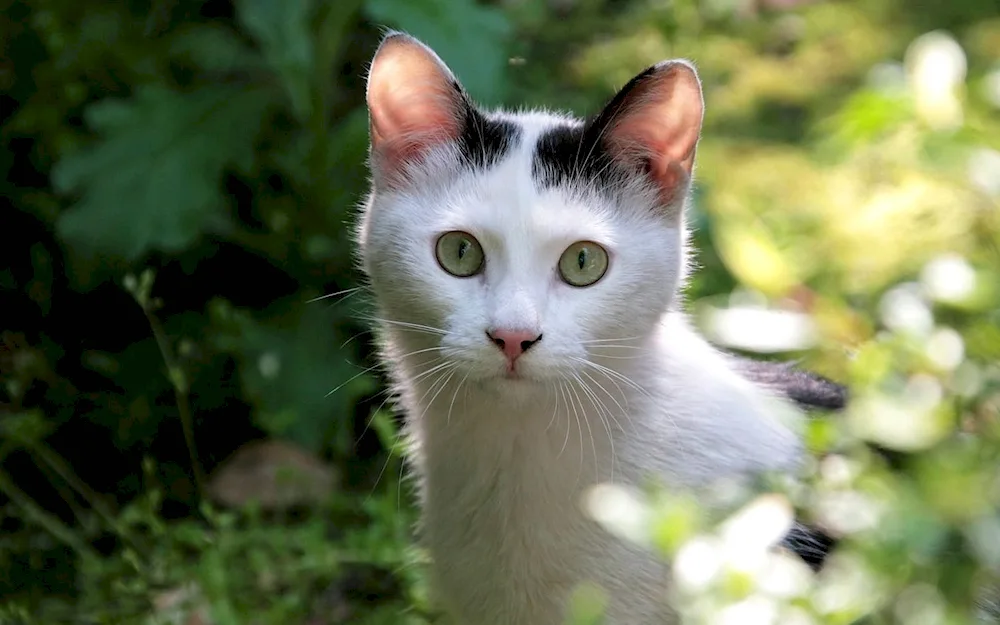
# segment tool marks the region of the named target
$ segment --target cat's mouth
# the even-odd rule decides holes
[[[526,379],[516,368],[512,367],[508,367],[504,373],[503,378],[507,380],[512,380],[517,381]]]

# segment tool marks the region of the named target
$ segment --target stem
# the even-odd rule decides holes
[[[47,466],[81,496],[110,529],[114,531],[139,553],[145,553],[145,549],[136,541],[134,536],[118,521],[114,512],[104,501],[100,495],[94,491],[74,473],[66,461],[58,454],[40,444],[36,444],[29,447]]]
[[[167,367],[168,377],[173,388],[176,402],[196,487],[200,501],[206,501],[205,477],[199,461],[195,443],[192,414],[189,401],[188,384],[185,373],[175,356],[162,326],[153,312],[158,305],[154,299],[150,297],[155,273],[147,268],[138,279],[132,275],[126,275],[124,283],[125,289],[131,293],[143,312],[149,324],[163,360]]]
[[[205,500],[205,477],[199,461],[195,443],[192,414],[189,401],[188,386],[184,372],[177,362],[161,324],[149,308],[149,303],[139,302],[149,323],[163,359],[168,369],[168,376],[172,385],[192,468],[197,489],[200,500]]]
[[[42,508],[28,495],[17,487],[6,472],[0,470],[0,491],[23,510],[28,518],[32,520],[59,540],[73,549],[82,557],[98,557],[91,547],[77,537],[72,530],[56,517]]]

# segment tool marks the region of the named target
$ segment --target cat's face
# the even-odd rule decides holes
[[[683,271],[683,208],[701,115],[701,97],[693,71],[684,64],[660,65],[641,75],[609,105],[615,115],[602,115],[589,124],[545,114],[489,114],[476,110],[438,58],[413,39],[398,35],[387,39],[374,60],[369,86],[372,133],[373,190],[359,230],[360,252],[388,331],[406,339],[409,351],[423,350],[423,362],[440,356],[459,365],[460,374],[470,380],[537,381],[587,374],[586,361],[626,357],[648,335],[674,299]],[[674,119],[659,120],[668,104]]]

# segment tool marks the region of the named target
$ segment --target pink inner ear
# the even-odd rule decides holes
[[[417,41],[405,36],[394,36],[384,42],[373,60],[368,82],[367,100],[370,114],[372,145],[384,166],[393,169],[419,156],[435,145],[458,138],[462,128],[461,108],[463,104],[463,95],[455,87],[453,75],[434,53]]]
[[[677,184],[690,177],[703,118],[703,103],[701,89],[697,75],[692,67],[682,62],[671,62],[661,66],[639,84],[634,86],[626,98],[608,133],[608,146],[622,159],[648,167],[650,173],[665,192],[674,190]]]

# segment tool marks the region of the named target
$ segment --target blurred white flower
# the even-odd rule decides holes
[[[968,163],[968,175],[971,183],[989,195],[996,197],[1000,195],[1000,152],[989,148],[979,148],[970,155]],[[997,72],[998,89],[1000,89],[1000,72]]]
[[[1000,109],[1000,66],[990,72],[985,78],[982,85],[984,98],[996,107]]]
[[[952,328],[943,327],[934,331],[925,344],[925,351],[929,359],[940,369],[948,371],[956,369],[964,361],[965,350],[964,342],[960,334]]]
[[[832,487],[842,487],[850,485],[860,472],[860,467],[845,456],[838,454],[832,454],[822,459],[820,466],[820,473],[825,483],[825,486]]]
[[[927,296],[937,301],[946,302],[960,302],[967,299],[975,289],[976,283],[976,274],[974,269],[962,256],[952,253],[939,255],[924,266],[921,273],[921,281],[923,289]],[[998,170],[998,180],[1000,180],[1000,170]]]
[[[964,397],[974,397],[979,393],[983,385],[983,374],[979,366],[972,362],[966,360],[959,365],[957,369],[953,372],[951,380],[951,388],[958,394]]]
[[[912,283],[903,283],[891,289],[884,294],[879,304],[879,313],[885,326],[897,332],[908,332],[921,336],[927,335],[934,326],[934,319],[930,308],[922,297],[919,285]]]
[[[963,123],[963,107],[958,95],[958,86],[964,82],[967,69],[966,56],[961,46],[949,35],[939,30],[922,35],[913,41],[906,52],[905,59],[911,89],[914,96],[917,112],[930,126],[940,130],[955,129]]]
[[[821,614],[858,611],[864,613],[879,603],[882,590],[878,580],[857,556],[841,553],[834,553],[827,561],[817,581],[816,589],[812,596],[814,608]]]
[[[903,590],[895,601],[895,613],[899,622],[909,625],[941,625],[947,622],[942,596],[936,588],[928,584],[923,583],[912,585]]]
[[[809,589],[813,576],[812,570],[801,559],[796,556],[776,552],[771,553],[764,568],[757,575],[757,584],[760,591],[772,597],[786,600],[805,595]]]
[[[814,506],[814,511],[823,525],[838,534],[850,534],[871,529],[877,525],[881,515],[880,506],[869,497],[862,493],[852,490],[825,493],[819,496]]]
[[[257,364],[258,370],[263,378],[268,379],[274,379],[280,373],[281,367],[281,361],[279,356],[272,352],[264,352],[258,359]]]
[[[774,601],[764,596],[754,595],[744,600],[726,607],[720,611],[713,623],[720,625],[770,625],[777,623],[778,607]]]
[[[697,537],[690,540],[683,545],[674,558],[673,566],[675,579],[684,591],[695,592],[707,588],[717,578],[722,566],[722,547],[717,539],[706,537]]]
[[[712,308],[706,312],[705,330],[716,343],[760,353],[782,352],[806,349],[814,345],[817,340],[817,334],[811,318],[805,314],[791,311],[777,310],[759,307],[743,306],[724,309]]]
[[[792,606],[787,608],[782,614],[781,619],[782,625],[817,625],[816,619],[805,610],[799,607]]]
[[[595,485],[585,494],[583,504],[586,513],[612,533],[622,538],[641,544],[647,543],[650,512],[647,504],[632,490],[619,485],[605,483]]]
[[[924,374],[915,374],[908,381],[904,393],[905,401],[917,410],[932,411],[943,400],[944,391],[938,379],[930,375]]]
[[[950,430],[950,422],[942,418],[937,409],[943,395],[943,390],[939,381],[930,375],[914,375],[908,382],[904,390],[897,394],[871,393],[857,397],[848,407],[848,423],[856,436],[899,450],[915,450],[927,448],[935,443]]]
[[[759,497],[745,506],[724,522],[720,528],[720,535],[723,545],[723,554],[728,567],[742,572],[755,573],[765,565],[770,548],[778,543],[787,533],[794,522],[794,512],[790,503],[782,494],[767,494]]]

